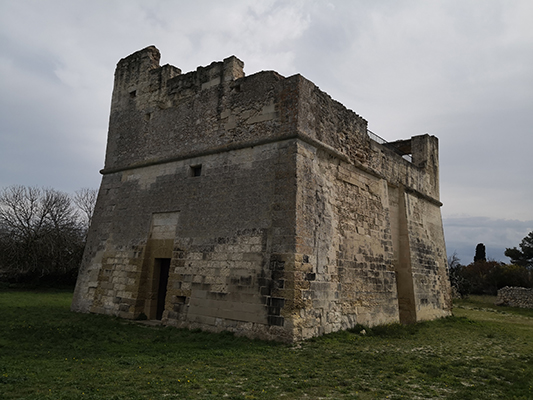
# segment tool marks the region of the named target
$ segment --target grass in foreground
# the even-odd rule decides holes
[[[457,302],[454,317],[405,327],[398,325],[368,329],[366,336],[361,334],[362,326],[350,332],[340,332],[293,345],[254,341],[225,334],[211,334],[163,327],[151,328],[106,316],[70,313],[69,308],[72,294],[68,292],[28,292],[2,291],[0,295],[0,399],[303,399],[399,399],[533,399],[533,311],[496,307],[482,297]]]

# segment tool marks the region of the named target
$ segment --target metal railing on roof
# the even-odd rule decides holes
[[[378,135],[368,129],[367,128],[367,133],[370,138],[380,144],[384,145],[388,145],[390,142],[387,141]],[[398,149],[393,146],[386,146],[390,149],[394,151],[407,161],[412,162],[412,156],[411,154],[407,154],[401,153]]]
[[[379,143],[380,144],[384,144],[388,143],[387,141],[376,134],[368,129],[367,128],[367,133],[370,138],[375,141]]]

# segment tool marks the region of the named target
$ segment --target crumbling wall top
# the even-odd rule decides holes
[[[149,46],[130,55],[120,60],[117,64],[115,72],[115,83],[129,81],[130,80],[136,80],[145,75],[150,71],[159,68],[160,57],[161,57],[159,50],[154,46]]]
[[[245,77],[243,62],[234,55],[183,74],[179,68],[169,65],[159,66],[160,52],[155,46],[150,46],[118,61],[116,72],[104,173],[193,156],[274,141],[298,138],[307,141],[339,158],[387,179],[393,184],[404,184],[438,199],[438,142],[425,136],[388,143],[375,142],[369,137],[366,120],[330,97],[312,82],[298,74],[286,78],[273,71],[263,71]],[[401,157],[407,154],[413,155],[410,163]],[[404,175],[406,167],[412,173]]]

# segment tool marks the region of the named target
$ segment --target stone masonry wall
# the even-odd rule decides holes
[[[379,144],[368,137],[366,120],[332,99],[299,74],[286,78],[269,70],[245,77],[242,62],[233,56],[185,74],[171,65],[159,66],[159,52],[153,45],[119,61],[116,69],[103,178],[72,305],[74,311],[104,313],[132,319],[144,314],[151,319],[161,319],[164,324],[215,331],[228,330],[251,337],[293,341],[363,324],[373,325],[400,321],[406,323],[450,315],[451,302],[439,200],[438,140],[426,134],[395,143],[413,157],[410,163],[391,147]]]
[[[243,147],[265,140],[292,138],[295,133],[298,76],[286,79],[274,72],[262,72],[243,79],[242,62],[233,56],[225,60],[183,75],[176,69],[171,73],[164,73],[170,66],[158,67],[158,50],[149,47],[118,62],[112,103],[105,170],[109,171],[192,156]],[[131,68],[141,62],[141,70]]]
[[[294,210],[291,192],[290,171],[294,169],[294,142],[277,143],[149,167],[139,170],[132,169],[105,175],[100,191],[85,259],[86,271],[81,272],[75,295],[76,309],[133,318],[147,311],[150,289],[146,286],[152,272],[145,260],[159,257],[172,259],[164,318],[168,324],[209,329],[244,329],[234,322],[221,323],[222,320],[242,321],[265,326],[252,328],[259,331],[258,336],[267,338],[273,335],[267,332],[281,325],[279,302],[271,293],[273,286],[283,284],[274,276],[272,255],[293,253]],[[160,250],[149,249],[153,256],[147,257],[148,247],[153,247],[149,234],[152,215],[170,211],[180,214],[170,244],[159,243]],[[190,176],[190,165],[202,165],[201,176]]]
[[[515,287],[504,287],[498,291],[496,305],[501,305],[513,307],[528,308],[533,308],[533,289],[529,288]]]
[[[309,337],[352,327],[356,324],[374,325],[398,321],[398,301],[389,230],[388,209],[383,203],[383,196],[386,189],[386,182],[357,169],[306,143],[300,143],[298,155],[298,189],[297,208],[302,211],[297,214],[297,255],[304,261],[295,265],[295,273],[299,275],[302,285],[295,303],[299,305],[299,313],[294,319],[302,337]]]

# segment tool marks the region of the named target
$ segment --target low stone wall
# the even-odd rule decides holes
[[[497,299],[495,305],[501,305],[514,307],[527,308],[533,308],[533,289],[529,288],[517,287],[505,287],[497,291],[498,293]]]

